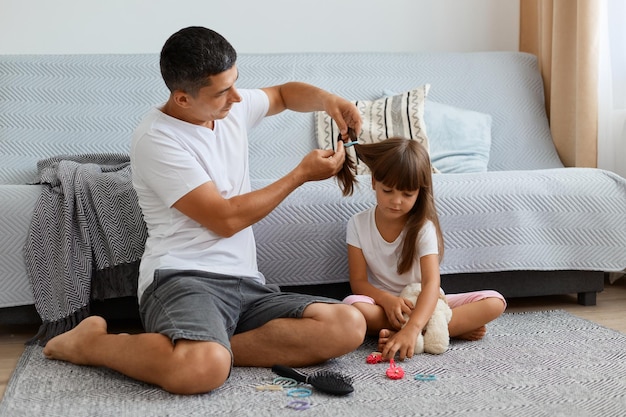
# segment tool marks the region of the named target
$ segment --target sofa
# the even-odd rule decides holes
[[[626,261],[626,179],[600,169],[563,167],[553,144],[544,105],[543,85],[535,56],[517,52],[445,53],[346,53],[240,54],[238,88],[251,88],[297,80],[314,84],[364,105],[399,96],[421,86],[424,96],[419,108],[411,109],[426,137],[435,169],[434,190],[445,241],[445,255],[441,265],[442,286],[448,293],[489,287],[501,291],[507,298],[559,294],[577,294],[580,304],[593,305],[604,287],[606,273],[625,271]],[[20,321],[26,314],[34,315],[36,301],[24,254],[35,207],[46,185],[36,182],[38,162],[49,157],[98,154],[127,154],[132,131],[146,110],[166,100],[168,93],[159,75],[158,54],[81,54],[75,55],[0,55],[0,191],[0,322]],[[354,195],[343,197],[335,179],[308,183],[291,194],[275,211],[254,226],[258,250],[258,263],[268,282],[292,290],[342,297],[349,292],[344,226],[351,215],[375,203],[367,174],[361,174]],[[309,151],[322,145],[321,114],[286,112],[266,119],[250,133],[249,162],[253,188],[260,188],[287,173]]]

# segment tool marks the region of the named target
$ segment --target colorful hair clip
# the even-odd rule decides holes
[[[262,385],[256,386],[256,390],[261,391],[282,391],[284,386],[272,384],[265,384],[267,385]]]
[[[392,359],[394,358],[390,359],[390,365],[386,372],[387,377],[390,379],[396,380],[401,379],[404,377],[404,371],[400,366],[396,365],[394,359]]]
[[[350,139],[350,141],[344,143],[344,147],[350,147],[358,143],[356,132],[351,128],[349,126],[348,131],[348,135]],[[337,141],[341,141],[342,139],[341,133],[339,133],[337,137]]]
[[[383,361],[382,357],[382,353],[378,352],[371,352],[366,359],[366,363],[371,364],[375,364],[379,363]]]

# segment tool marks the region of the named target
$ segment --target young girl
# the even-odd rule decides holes
[[[393,358],[398,353],[400,360],[412,357],[418,332],[422,332],[432,314],[441,291],[439,265],[443,255],[443,238],[434,204],[430,158],[426,149],[416,141],[399,138],[391,138],[378,143],[354,145],[357,156],[371,170],[371,179],[377,202],[375,206],[353,216],[348,222],[347,236],[350,283],[353,294],[345,298],[344,302],[355,306],[366,318],[369,334],[379,334],[378,347],[385,359]],[[495,291],[480,291],[468,293],[445,295],[453,314],[448,326],[450,336],[470,340],[480,340],[486,333],[486,324],[499,316],[505,310],[506,302],[502,295]],[[398,296],[402,289],[413,281],[421,283],[422,290],[415,305]],[[350,160],[339,178],[344,194],[351,194],[355,178],[351,171],[354,167],[354,161]],[[409,316],[408,321],[404,319],[403,312]]]

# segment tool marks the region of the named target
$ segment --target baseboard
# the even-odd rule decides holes
[[[578,303],[585,305],[595,305],[595,294],[604,290],[605,273],[600,271],[502,271],[500,272],[441,275],[442,287],[446,292],[453,293],[464,292],[485,289],[497,290],[507,298],[514,298],[569,294],[578,294]]]
[[[578,294],[578,302],[583,305],[595,305],[596,294],[604,289],[605,274],[600,271],[503,271],[499,272],[459,274],[449,274],[441,276],[441,285],[446,293],[457,293],[488,289],[499,291],[506,298],[516,298],[568,294]],[[315,295],[322,295],[340,299],[351,293],[348,281],[343,283],[312,285],[287,286],[280,287],[284,290]]]
[[[604,290],[605,273],[598,271],[502,271],[500,272],[441,275],[441,281],[442,287],[446,293],[455,293],[486,289],[497,290],[507,298],[514,298],[568,294],[578,294],[578,304],[587,305],[596,305],[596,294]],[[93,301],[91,305],[91,313],[105,317],[108,321],[140,321],[137,301],[134,296],[100,301]],[[281,286],[281,290],[330,297],[340,300],[351,293],[349,281],[339,283],[289,286]],[[0,325],[27,325],[40,324],[41,320],[34,305],[0,308]]]

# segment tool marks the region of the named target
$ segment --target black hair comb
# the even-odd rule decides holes
[[[341,396],[349,394],[354,391],[352,384],[352,378],[348,377],[336,372],[326,371],[317,372],[311,375],[307,375],[287,366],[279,365],[274,365],[271,370],[280,376],[294,379],[294,380],[308,384],[321,391],[334,395]]]

